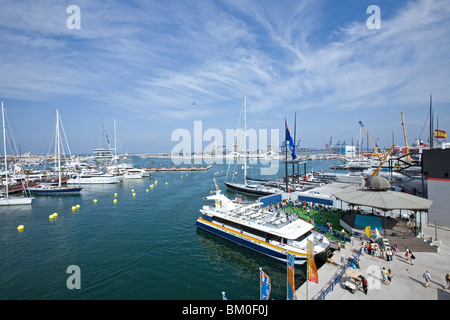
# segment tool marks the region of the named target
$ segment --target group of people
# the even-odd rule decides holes
[[[384,250],[376,243],[371,240],[367,242],[361,242],[360,250],[359,251],[362,256],[366,253],[375,257],[382,258],[380,259],[384,259],[387,261],[393,261],[393,258],[395,254],[396,250],[394,250],[389,247]]]

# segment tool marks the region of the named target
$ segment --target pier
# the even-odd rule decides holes
[[[436,230],[434,225],[424,225],[423,229],[425,236],[434,238],[437,232],[438,241],[433,243],[440,245],[429,251],[427,247],[432,247],[432,243],[425,242],[418,238],[412,239],[408,242],[398,243],[399,253],[394,253],[393,262],[366,254],[361,255],[359,260],[360,268],[356,270],[368,279],[369,287],[367,295],[360,289],[353,293],[346,289],[343,284],[348,278],[347,272],[342,272],[349,256],[357,256],[361,242],[358,237],[351,237],[352,241],[347,243],[340,251],[335,251],[330,261],[322,266],[318,271],[319,283],[306,282],[296,290],[298,300],[316,300],[320,299],[327,300],[450,300],[450,290],[446,288],[445,275],[450,272],[448,268],[450,257],[450,228],[440,226]],[[388,285],[382,283],[381,271],[383,267],[387,270],[391,269],[393,276],[392,282]],[[414,254],[413,266],[405,258],[405,244]],[[427,269],[432,278],[428,287],[424,287],[425,281],[422,275]],[[391,246],[395,244],[390,242]]]

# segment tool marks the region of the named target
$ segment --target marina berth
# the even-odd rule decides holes
[[[277,261],[287,263],[287,252],[294,256],[296,265],[303,264],[307,258],[307,245],[308,239],[314,243],[315,253],[325,252],[330,246],[330,240],[323,235],[313,230],[313,225],[299,218],[277,210],[273,207],[264,207],[262,202],[241,203],[230,200],[217,189],[216,194],[205,198],[214,202],[210,205],[204,205],[200,211],[201,215],[197,220],[197,227],[277,260]]]

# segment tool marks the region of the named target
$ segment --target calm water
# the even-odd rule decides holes
[[[196,228],[195,223],[199,215],[199,209],[207,202],[203,199],[214,188],[213,177],[217,180],[219,187],[225,191],[224,181],[228,164],[215,164],[206,172],[179,173],[163,172],[153,174],[152,178],[127,181],[117,185],[85,186],[79,196],[36,196],[31,206],[9,207],[0,207],[0,299],[120,299],[221,300],[223,290],[229,299],[259,299],[259,266],[272,278],[271,299],[286,299],[286,267],[265,257]],[[77,265],[81,271],[81,290],[69,290],[65,284],[70,275],[66,271],[70,265]],[[337,162],[330,160],[309,162],[307,169],[324,170]],[[136,159],[134,165],[150,167],[152,159]],[[296,286],[301,285],[303,270],[296,268]],[[157,165],[167,166],[170,159],[154,159]],[[59,216],[51,222],[47,217],[55,211]],[[23,223],[25,230],[19,233],[16,228]],[[281,164],[278,176],[284,176],[284,168]],[[259,171],[250,171],[249,175],[257,177]],[[80,209],[72,212],[71,207],[78,204]],[[155,189],[148,187],[158,179]],[[116,192],[118,203],[112,203]],[[132,196],[131,188],[135,190],[136,196]],[[95,205],[93,199],[98,201]]]

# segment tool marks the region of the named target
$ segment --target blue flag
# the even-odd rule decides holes
[[[261,295],[260,299],[263,300],[268,300],[271,292],[271,281],[269,276],[260,269],[260,278],[261,276],[260,283],[260,289]]]
[[[288,278],[287,285],[288,286],[287,293],[287,299],[290,300],[297,300],[294,277],[295,271],[294,272],[295,257],[288,252],[287,253],[287,267],[288,271],[287,278]]]
[[[297,157],[295,153],[295,145],[290,133],[289,128],[287,122],[287,120],[285,120],[286,134],[285,141],[289,141],[289,146],[292,154],[292,158],[294,161]]]

